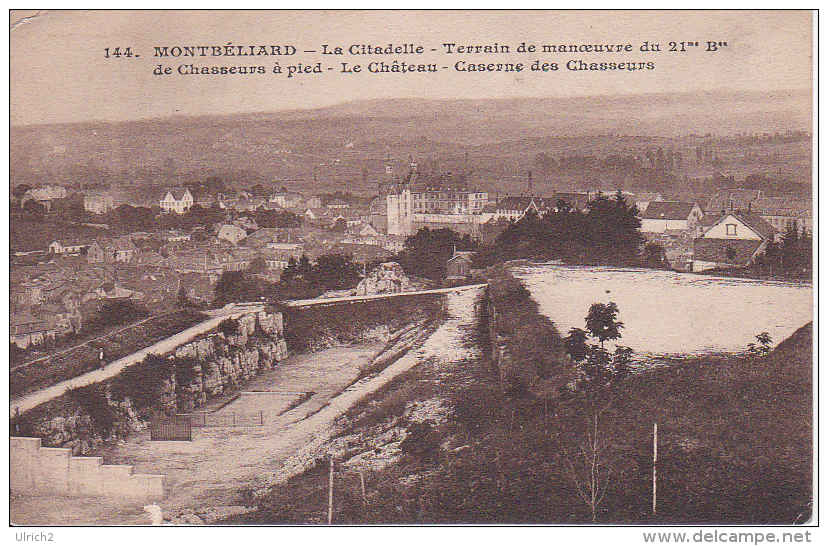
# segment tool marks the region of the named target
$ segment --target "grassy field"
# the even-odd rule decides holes
[[[81,346],[48,359],[16,368],[10,371],[10,396],[17,397],[83,374],[93,370],[99,366],[99,347],[103,346],[106,362],[111,362],[140,350],[207,319],[207,316],[193,310],[183,309],[170,314],[159,316],[130,328],[115,332],[98,340],[93,344]]]
[[[600,432],[610,479],[605,498],[597,509],[597,523],[644,524],[799,524],[809,519],[812,495],[812,326],[808,323],[761,360],[739,355],[687,359],[634,377],[627,382],[612,408],[601,417]],[[449,369],[425,363],[402,376],[352,410],[341,424],[341,436],[360,434],[362,445],[346,451],[345,464],[336,468],[335,523],[590,523],[592,514],[577,493],[570,464],[577,461],[577,442],[584,439],[584,419],[577,403],[560,400],[551,403],[535,396],[506,396],[488,362],[483,358]],[[318,466],[257,498],[258,511],[235,518],[227,523],[323,523],[326,511],[327,463],[320,460]],[[401,444],[402,455],[380,470],[365,470],[366,496],[362,497],[359,468],[346,463],[348,458],[377,444],[383,436],[401,427],[407,431],[408,441]],[[448,400],[453,410],[450,420],[433,426],[411,423],[409,417],[411,404],[432,398]],[[659,514],[651,514],[652,423],[659,423]]]

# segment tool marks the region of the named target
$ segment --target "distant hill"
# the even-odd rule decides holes
[[[320,109],[203,117],[173,117],[117,123],[87,123],[10,127],[10,163],[13,183],[34,173],[61,172],[72,166],[109,171],[132,171],[159,169],[186,171],[244,171],[267,177],[312,179],[314,165],[327,177],[338,179],[337,170],[346,169],[349,177],[358,176],[363,168],[376,171],[384,164],[386,153],[403,162],[409,153],[459,156],[480,149],[492,157],[492,164],[510,159],[512,152],[509,144],[529,139],[599,135],[629,135],[672,136],[709,133],[727,135],[740,131],[760,132],[811,131],[811,91],[779,92],[725,92],[540,99],[468,100],[448,101],[401,99],[354,102]]]

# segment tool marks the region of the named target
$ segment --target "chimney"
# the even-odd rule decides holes
[[[532,174],[532,170],[528,170],[528,191],[531,197],[532,195],[533,197],[533,185]]]

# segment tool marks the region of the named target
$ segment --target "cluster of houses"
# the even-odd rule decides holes
[[[11,341],[21,347],[80,329],[86,316],[106,298],[130,298],[154,308],[173,306],[182,295],[196,302],[211,302],[213,288],[223,272],[252,269],[276,281],[291,259],[298,259],[304,254],[313,260],[324,254],[350,254],[358,261],[385,261],[403,249],[405,238],[423,227],[445,227],[480,238],[489,226],[503,226],[505,221],[516,221],[531,211],[541,214],[556,208],[561,200],[582,211],[600,192],[562,192],[547,198],[535,196],[509,196],[491,200],[487,192],[471,188],[462,174],[422,175],[413,162],[406,177],[395,177],[389,165],[386,179],[379,186],[379,195],[362,206],[336,198],[324,204],[319,197],[283,190],[263,198],[243,192],[230,196],[220,194],[195,195],[187,188],[165,188],[157,201],[163,212],[181,215],[195,205],[217,207],[228,212],[225,220],[207,229],[198,228],[190,232],[167,230],[85,240],[55,239],[49,243],[45,261],[11,271]],[[767,197],[759,190],[722,189],[703,207],[694,202],[665,200],[659,193],[623,194],[640,210],[641,230],[647,241],[662,246],[672,267],[697,272],[712,268],[746,266],[789,227],[811,231],[813,227],[811,202]],[[244,214],[264,207],[269,210],[290,211],[303,219],[301,228],[259,228],[253,214]],[[66,190],[58,185],[29,189],[21,200],[33,199],[50,208],[53,199],[65,199]],[[113,200],[109,192],[92,192],[84,197],[84,209],[99,214],[113,210]],[[471,253],[456,252],[447,265],[449,278],[466,278],[471,272]]]
[[[697,272],[720,267],[745,267],[766,249],[768,242],[779,240],[788,228],[813,232],[812,202],[778,198],[767,198],[761,190],[727,189],[718,190],[703,209],[697,202],[666,200],[658,193],[625,194],[628,203],[635,201],[641,221],[640,230],[648,242],[656,244],[664,249],[666,258],[674,269]],[[530,211],[540,214],[555,209],[560,199],[576,209],[584,210],[589,202],[597,196],[596,192],[555,194],[552,198],[526,197],[508,197],[490,209],[494,218],[519,219]]]

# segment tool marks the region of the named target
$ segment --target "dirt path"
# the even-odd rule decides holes
[[[137,433],[126,442],[100,453],[108,464],[133,464],[139,473],[161,473],[167,476],[167,496],[159,505],[166,511],[176,513],[185,508],[228,506],[240,502],[239,491],[268,485],[284,465],[315,440],[326,437],[335,419],[365,396],[416,364],[430,358],[447,358],[469,350],[456,345],[457,332],[473,323],[475,302],[481,287],[473,286],[449,290],[449,320],[438,328],[420,347],[412,350],[377,376],[354,383],[360,371],[382,348],[380,344],[357,347],[329,349],[310,354],[296,355],[251,382],[239,398],[217,411],[216,415],[264,415],[264,426],[208,428],[195,428],[193,442],[151,442],[147,431]],[[131,524],[148,522],[141,506],[135,506],[131,512],[126,506],[65,499],[16,498],[11,501],[12,520],[34,524]],[[284,412],[300,395],[311,391],[317,394],[291,411]]]
[[[244,392],[258,391],[263,394],[242,394],[238,399],[217,411],[217,415],[259,415],[264,414],[264,426],[193,428],[193,442],[151,442],[148,431],[136,432],[128,441],[93,454],[103,456],[107,464],[133,464],[137,473],[158,473],[167,475],[165,500],[159,504],[166,510],[175,511],[187,507],[231,505],[236,501],[239,489],[257,484],[261,478],[271,475],[280,462],[312,438],[289,432],[294,425],[320,409],[356,379],[362,366],[383,348],[382,343],[358,347],[339,348],[293,356],[250,382]],[[48,497],[18,497],[11,500],[12,521],[33,524],[140,524],[148,521],[141,507],[128,503],[97,502],[93,499],[71,499]],[[311,391],[317,393],[295,409],[280,415],[302,393]]]

